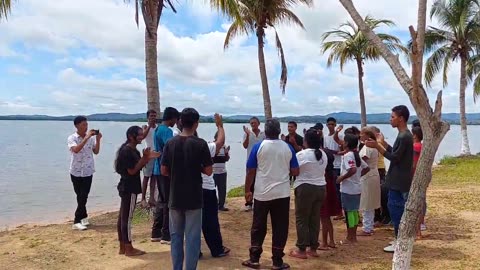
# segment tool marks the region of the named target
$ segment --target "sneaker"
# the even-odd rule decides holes
[[[83,225],[80,223],[75,223],[77,224],[73,224],[72,227],[73,230],[78,230],[82,231],[83,230],[87,230],[87,227]]]
[[[86,218],[85,218],[81,220],[81,225],[85,226],[89,226],[90,224],[89,220]]]
[[[252,205],[247,205],[244,207],[244,211],[247,212],[249,212],[253,210],[253,209]]]
[[[391,244],[393,245],[390,245],[386,247],[382,250],[384,250],[384,252],[390,253],[394,253],[395,249],[395,244]]]
[[[171,241],[167,240],[162,240],[164,239],[160,240],[160,244],[169,245],[171,245]]]
[[[158,238],[151,237],[151,242],[159,242],[162,240],[159,236]]]
[[[423,231],[427,230],[427,228],[425,224],[423,222],[420,226],[421,231]]]
[[[395,240],[393,240],[389,242],[389,245],[394,245],[395,244]]]

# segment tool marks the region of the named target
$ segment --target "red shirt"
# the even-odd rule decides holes
[[[418,143],[414,143],[413,148],[413,172],[415,172],[416,167],[418,160],[419,160],[422,147],[422,143],[420,142],[416,142]]]

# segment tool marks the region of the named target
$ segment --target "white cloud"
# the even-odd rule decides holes
[[[8,68],[7,72],[12,75],[26,75],[30,74],[29,70],[23,67],[17,66],[12,66]]]

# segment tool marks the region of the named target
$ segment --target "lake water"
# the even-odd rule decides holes
[[[68,172],[70,155],[66,145],[66,138],[76,130],[71,122],[51,121],[0,121],[0,137],[2,138],[0,146],[0,210],[0,230],[24,223],[43,223],[55,221],[64,221],[72,219],[76,204],[73,189]],[[132,125],[138,125],[142,123],[114,122],[89,122],[89,127],[102,130],[103,136],[100,154],[96,157],[96,170],[87,206],[88,212],[111,210],[117,209],[119,202],[116,187],[119,177],[114,173],[113,162],[117,148],[124,142],[126,129]],[[246,153],[241,144],[243,133],[242,124],[225,124],[227,144],[231,146],[231,160],[227,163],[229,188],[243,184],[244,180]],[[460,151],[460,126],[452,126],[437,154],[436,161],[445,155],[457,155]],[[480,126],[469,126],[469,135],[472,153],[480,152],[480,141],[474,140],[474,135],[480,133]],[[198,132],[200,136],[208,140],[213,137],[216,130],[215,124],[200,124]],[[388,125],[377,125],[382,131],[389,142],[393,143],[397,132]],[[298,130],[312,126],[312,124],[299,124]],[[282,123],[282,130],[286,132],[286,123]]]

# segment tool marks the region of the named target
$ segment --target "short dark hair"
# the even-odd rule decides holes
[[[335,118],[333,117],[328,117],[326,121],[326,123],[333,121],[335,124],[337,122]]]
[[[415,135],[421,142],[423,139],[423,133],[421,127],[418,126],[414,126],[412,129],[412,134]]]
[[[198,111],[193,108],[184,108],[180,116],[183,128],[188,128],[186,129],[192,128],[194,124],[198,122],[200,118]]]
[[[288,124],[291,124],[295,126],[296,127],[297,127],[297,123],[294,121],[289,121]]]
[[[418,119],[416,119],[412,121],[412,128],[415,127],[421,127],[420,122]]]
[[[408,121],[410,114],[409,110],[408,109],[405,105],[399,105],[392,108],[392,112],[393,112],[399,117],[403,117],[405,121],[405,122],[409,122]]]
[[[75,126],[76,126],[82,122],[87,121],[87,118],[84,116],[78,116],[74,118],[74,122],[73,120]]]
[[[344,134],[350,134],[354,135],[358,137],[358,136],[361,132],[360,131],[357,127],[353,126],[349,127],[351,128],[347,128],[344,132]]]
[[[172,107],[166,107],[164,110],[163,117],[163,121],[167,121],[175,119],[178,119],[180,114],[179,114],[178,110]]]
[[[271,138],[278,138],[281,132],[280,123],[277,119],[268,119],[265,123],[265,133],[266,137]]]
[[[146,114],[148,119],[149,115],[150,117],[150,114],[154,113],[157,114],[157,112],[153,109],[149,109],[151,110],[148,110]]]
[[[260,121],[258,117],[254,116],[250,118],[249,121],[249,122],[253,120],[256,120],[260,125]]]

